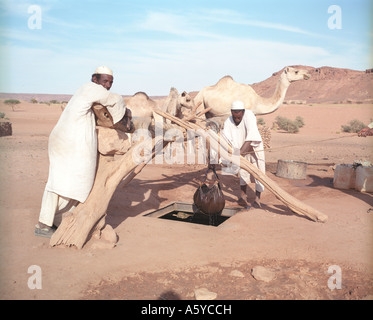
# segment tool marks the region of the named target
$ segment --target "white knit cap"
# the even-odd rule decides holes
[[[113,76],[113,74],[112,70],[105,66],[101,66],[97,68],[96,69],[94,73],[95,74],[105,74]]]
[[[238,100],[236,101],[234,101],[231,106],[231,110],[243,110],[245,109],[244,104],[242,101]]]

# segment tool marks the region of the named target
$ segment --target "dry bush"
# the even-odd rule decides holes
[[[353,133],[357,133],[358,132],[364,128],[367,127],[364,123],[359,120],[355,119],[353,120],[351,120],[348,125],[342,125],[341,128],[343,132]]]
[[[277,116],[275,119],[275,123],[277,127],[281,130],[287,131],[287,132],[291,133],[295,133],[299,132],[299,128],[304,126],[304,123],[303,118],[299,117],[296,118],[296,120],[292,120],[281,116]]]

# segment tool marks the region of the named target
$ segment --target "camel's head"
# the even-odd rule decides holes
[[[179,95],[178,100],[180,106],[189,109],[193,109],[194,107],[194,101],[192,97],[186,92],[185,91]]]
[[[108,128],[111,128],[130,133],[134,131],[134,126],[130,118],[126,116],[125,116],[119,121],[115,124],[113,123],[113,119],[106,107],[100,104],[94,104],[92,108],[96,117],[96,125]]]
[[[285,67],[285,68],[282,74],[290,83],[295,81],[302,80],[308,80],[310,77],[310,75],[308,71],[307,70],[299,69],[292,67]]]

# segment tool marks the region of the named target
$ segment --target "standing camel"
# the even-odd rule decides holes
[[[230,106],[233,101],[240,100],[244,103],[245,108],[252,110],[254,114],[259,115],[271,113],[278,109],[283,102],[288,88],[292,82],[300,80],[307,80],[311,77],[308,71],[291,67],[285,67],[282,72],[279,79],[275,90],[272,96],[268,98],[260,97],[250,85],[243,84],[235,82],[231,76],[226,76],[221,79],[214,85],[203,88],[194,99],[194,108],[188,119],[193,119],[196,115],[200,116],[204,114],[206,118],[220,117],[227,118],[230,114]]]

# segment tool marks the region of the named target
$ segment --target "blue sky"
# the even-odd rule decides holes
[[[372,50],[372,0],[252,0],[191,0],[185,1],[167,0],[105,1],[91,0],[0,0],[0,66],[3,73],[0,84],[0,92],[45,93],[73,94],[78,87],[89,80],[95,68],[100,65],[106,65],[113,69],[115,78],[112,91],[122,94],[132,94],[142,90],[151,95],[167,95],[171,86],[181,91],[198,91],[204,86],[214,84],[222,77],[229,74],[237,81],[250,84],[264,80],[286,65],[328,66],[363,70],[373,67]],[[33,29],[28,26],[35,11],[28,12],[32,4],[41,9],[41,29]],[[337,5],[342,12],[338,17],[336,11],[327,12],[330,5]],[[330,28],[328,21],[334,25],[341,21],[340,29]]]

